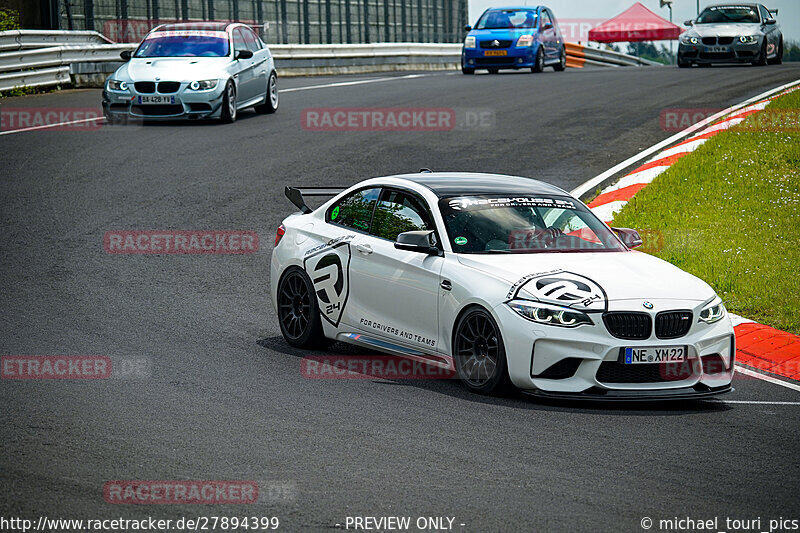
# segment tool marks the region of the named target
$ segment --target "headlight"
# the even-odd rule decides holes
[[[209,90],[215,88],[219,80],[203,80],[201,81],[193,81],[189,84],[189,88],[194,91],[205,90]]]
[[[128,91],[128,84],[123,81],[118,81],[112,79],[108,81],[108,87],[110,90],[123,91]]]
[[[696,37],[682,36],[680,40],[684,44],[697,44],[700,40]]]
[[[476,46],[476,40],[475,36],[467,36],[465,39],[464,43],[464,47],[467,48],[475,48]]]
[[[739,41],[742,43],[755,43],[757,40],[757,36],[751,35],[744,35],[739,37]]]
[[[725,316],[725,307],[721,301],[717,300],[716,303],[713,303],[702,310],[699,315],[699,320],[710,324],[714,323],[718,321]]]
[[[573,328],[583,325],[592,325],[594,324],[587,314],[582,312],[567,308],[530,301],[520,300],[515,300],[507,303],[508,306],[521,316],[533,322],[563,327]]]
[[[533,43],[533,35],[527,34],[529,35],[524,35],[520,36],[517,42],[516,46],[519,47],[528,47],[532,45]]]

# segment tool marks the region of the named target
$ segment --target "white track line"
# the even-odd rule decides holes
[[[714,403],[737,404],[760,405],[771,405],[794,406],[800,406],[800,402],[780,401],[760,401],[738,400],[710,400]]]
[[[736,363],[736,372],[759,379],[794,390],[800,392],[800,385],[784,381],[768,375],[760,373],[740,365]]]
[[[19,129],[16,130],[0,131],[0,136],[39,130],[52,128],[61,126],[65,126],[96,121],[104,120],[104,116],[102,116],[85,119],[50,124]]]
[[[397,80],[414,79],[422,77],[431,76],[428,74],[410,74],[412,75],[398,76],[393,76],[377,78],[369,78],[361,80],[342,82],[336,82],[325,84],[297,87],[279,90],[280,94],[286,93],[316,89],[338,87],[357,85],[363,84],[383,82]]]
[[[604,181],[643,159],[674,143],[714,122],[720,118],[760,100],[799,84],[800,80],[796,80],[790,83],[765,92],[746,101],[721,111],[662,141],[614,166],[606,171],[591,179],[571,191],[572,195],[578,198],[600,186]]]

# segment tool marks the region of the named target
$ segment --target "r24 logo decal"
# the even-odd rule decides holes
[[[304,264],[306,270],[312,281],[322,317],[336,327],[339,323],[349,294],[349,277],[350,247],[348,242],[339,242],[307,257]]]

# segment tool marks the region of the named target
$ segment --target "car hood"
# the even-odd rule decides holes
[[[702,280],[656,257],[636,251],[622,252],[529,254],[459,254],[458,259],[461,264],[484,272],[508,283],[509,287],[508,299],[518,297],[548,301],[577,308],[594,309],[603,300],[650,300],[665,299],[703,302],[715,297],[715,291]],[[547,294],[546,286],[550,284],[555,291],[558,280],[566,280],[566,284],[575,288],[572,292],[581,298],[551,298],[553,293]],[[586,296],[593,300],[589,305],[585,304]]]
[[[762,33],[760,24],[742,23],[737,24],[725,23],[718,23],[716,24],[697,24],[693,26],[687,31],[685,35],[703,37],[715,37],[719,36],[730,37],[737,37],[743,35],[754,35]]]
[[[469,35],[474,36],[480,41],[492,39],[515,39],[522,35],[531,34],[536,34],[538,29],[532,28],[527,28],[525,29],[496,29],[474,30],[470,31]]]
[[[218,58],[199,57],[195,58],[133,58],[117,71],[117,75],[123,79],[134,81],[144,80],[151,81],[157,77],[165,81],[186,81],[210,79],[217,79],[221,77],[221,73],[231,63],[231,59],[227,57]]]

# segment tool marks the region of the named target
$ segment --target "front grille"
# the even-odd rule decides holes
[[[655,320],[655,329],[656,337],[660,339],[674,339],[679,338],[687,334],[691,328],[693,315],[691,311],[684,310],[672,311],[657,313]]]
[[[180,87],[180,82],[158,82],[158,92],[165,94],[174,93],[178,91]]]
[[[705,45],[716,45],[717,41],[716,37],[703,37],[701,42]]]
[[[511,46],[512,41],[510,40],[488,40],[480,42],[480,48],[486,49],[507,48]],[[495,45],[495,41],[499,44]]]
[[[657,383],[686,380],[692,376],[692,362],[653,364],[624,364],[617,361],[603,361],[596,374],[596,379],[602,383]]]
[[[649,314],[634,312],[606,312],[603,316],[603,320],[606,327],[610,334],[620,339],[637,340],[649,339],[652,328],[652,320]]]
[[[548,367],[545,371],[538,375],[533,376],[534,378],[545,379],[566,379],[574,376],[583,359],[568,357]]]
[[[515,60],[513,57],[499,57],[475,58],[475,65],[492,65],[497,66],[506,65],[510,65],[514,64]]]
[[[183,106],[179,105],[170,105],[157,105],[135,106],[132,108],[132,112],[137,115],[152,116],[178,115],[183,113]]]
[[[721,45],[729,45],[733,43],[734,39],[733,37],[719,37],[718,40],[718,44]]]
[[[736,57],[734,52],[710,53],[705,52],[701,52],[699,55],[701,59],[716,60],[735,59]]]
[[[134,82],[134,86],[137,92],[142,93],[155,93],[155,82]]]

